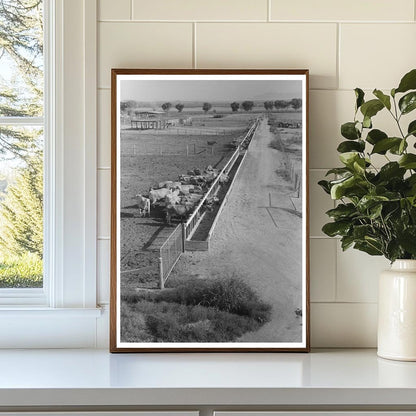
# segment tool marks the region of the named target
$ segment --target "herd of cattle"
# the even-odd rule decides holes
[[[150,216],[152,207],[163,208],[165,215],[166,221],[169,225],[173,216],[184,220],[195,208],[204,196],[211,184],[218,178],[218,183],[222,184],[228,182],[228,175],[220,172],[216,169],[209,165],[202,171],[196,168],[194,170],[188,171],[186,175],[180,175],[177,181],[165,181],[160,183],[156,186],[150,188],[147,195],[138,194],[136,197],[140,216]],[[208,209],[212,209],[214,205],[219,202],[217,196],[213,196],[205,199],[204,206]]]

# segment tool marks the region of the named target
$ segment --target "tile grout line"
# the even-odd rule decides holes
[[[344,24],[367,25],[371,24],[376,25],[388,24],[395,25],[393,24],[404,25],[402,24],[414,25],[415,21],[414,20],[392,21],[385,20],[373,21],[357,21],[325,20],[276,20],[258,19],[246,20],[242,19],[228,20],[224,19],[196,20],[189,19],[185,20],[176,19],[98,19],[97,23],[194,23],[222,23],[226,24],[237,23],[269,23],[292,24],[305,24],[309,25],[322,24]]]
[[[309,303],[314,304],[336,305],[334,306],[341,305],[366,305],[377,305],[378,302],[376,301],[373,302],[369,301],[342,301],[338,302],[324,301],[312,301]]]
[[[335,251],[334,255],[335,263],[335,267],[334,286],[334,294],[333,299],[334,297],[334,303],[338,303],[337,301],[338,295],[337,297],[338,289],[338,258],[337,254],[338,250],[337,249],[337,245],[341,243],[337,239],[336,244],[334,244]]]
[[[340,30],[341,30],[340,25],[341,27],[340,23],[337,23],[336,41],[337,45],[336,64],[337,84],[337,90],[339,89],[340,85],[340,75],[341,61],[340,63],[341,49],[340,41],[341,37]]]
[[[270,22],[271,20],[271,0],[267,0],[267,22]]]
[[[197,67],[197,62],[196,47],[196,43],[197,37],[196,39],[197,33],[196,35],[197,25],[196,27],[197,23],[195,22],[193,22],[192,27],[192,68],[196,69]]]
[[[133,1],[135,0],[130,0],[130,20],[133,21]]]

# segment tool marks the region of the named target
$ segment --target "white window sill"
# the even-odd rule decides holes
[[[102,308],[53,308],[22,306],[18,307],[4,306],[0,307],[0,348],[93,348],[108,345],[108,309],[105,304]],[[0,378],[3,373],[0,365]]]
[[[375,350],[317,350],[310,353],[255,353],[205,354],[201,353],[185,354],[111,354],[104,350],[65,350],[0,350],[0,411],[8,407],[13,409],[42,407],[65,409],[65,406],[76,406],[80,409],[95,408],[121,408],[125,406],[164,408],[187,406],[200,409],[206,406],[212,408],[228,406],[232,408],[252,407],[285,408],[304,406],[334,410],[342,407],[353,406],[357,409],[399,409],[405,406],[416,410],[416,363],[395,362],[377,358]]]
[[[31,305],[23,306],[25,305],[17,307],[7,306],[0,306],[0,319],[7,316],[18,317],[31,317],[35,318],[44,317],[72,317],[99,318],[102,313],[102,308],[52,308],[32,306]]]

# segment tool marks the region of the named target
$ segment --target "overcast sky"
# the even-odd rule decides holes
[[[170,80],[158,81],[148,80],[121,80],[120,97],[121,101],[127,100],[146,101],[150,102],[161,101],[228,101],[259,100],[268,100],[302,98],[302,82],[299,80],[219,80],[200,80],[196,81],[190,80],[185,81],[181,80],[174,81]]]

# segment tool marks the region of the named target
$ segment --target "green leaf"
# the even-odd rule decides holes
[[[393,262],[397,259],[402,257],[402,251],[398,242],[397,239],[392,239],[387,245],[387,252],[386,256],[389,260]]]
[[[405,251],[410,253],[412,254],[416,254],[416,226],[412,226],[407,228],[399,235],[398,241],[400,245]]]
[[[397,162],[390,162],[381,167],[381,168],[378,174],[378,178],[379,177],[381,181],[389,181],[391,178],[396,177],[402,179],[406,171],[406,169],[400,167],[399,163]]]
[[[416,155],[414,154],[409,153],[404,155],[399,159],[399,161],[398,162],[401,167],[407,169],[416,169]]]
[[[347,234],[352,224],[348,221],[337,221],[335,222],[325,224],[322,228],[322,231],[327,235],[331,237],[336,237],[334,236],[338,235],[342,236]]]
[[[371,117],[367,116],[364,116],[362,124],[363,126],[363,128],[372,128],[372,122]]]
[[[390,98],[389,96],[384,94],[381,90],[374,89],[373,94],[381,101],[385,108],[386,107],[389,111],[391,108],[391,103]]]
[[[393,97],[394,98],[396,93],[396,89],[394,88],[392,88],[390,93],[391,97]]]
[[[370,219],[374,220],[380,217],[382,212],[383,206],[380,202],[379,204],[377,204],[371,208],[370,209],[370,216],[369,214]]]
[[[341,142],[337,148],[337,151],[341,153],[349,152],[353,151],[362,152],[365,150],[365,142],[361,140],[357,141],[347,141]]]
[[[347,139],[350,140],[355,140],[360,138],[361,136],[360,131],[357,129],[356,122],[348,122],[341,125],[341,135]]]
[[[365,118],[370,118],[376,115],[379,111],[383,109],[384,107],[383,103],[381,102],[377,99],[373,99],[368,101],[363,104],[362,105],[360,109]]]
[[[349,203],[347,204],[340,204],[335,208],[327,211],[326,214],[330,217],[336,220],[352,216],[353,215],[357,212],[355,207],[354,204]]]
[[[406,114],[412,111],[416,108],[416,92],[410,92],[402,97],[399,101],[399,107],[402,114]]]
[[[347,190],[356,186],[359,181],[358,177],[352,176],[351,177],[342,179],[341,181],[335,181],[338,183],[333,183],[330,194],[331,194],[331,198],[335,200],[342,198],[345,194]]]
[[[328,194],[330,194],[330,185],[329,181],[323,180],[322,180],[318,182],[318,185],[321,186],[322,189]]]
[[[399,87],[395,89],[395,93],[400,92],[404,93],[405,92],[409,90],[416,89],[416,69],[413,69],[404,75],[400,82]]]
[[[400,143],[397,145],[392,146],[389,150],[392,154],[401,155],[402,155],[405,150],[407,149],[408,145],[407,141],[405,139],[401,139]]]
[[[373,245],[368,242],[356,242],[354,246],[354,248],[364,252],[370,255],[375,256],[381,255],[383,254],[381,250],[381,249],[378,248],[373,246]]]
[[[379,195],[364,195],[361,199],[357,205],[357,208],[361,211],[365,211],[376,205],[380,202],[386,201],[390,200],[387,197]]]
[[[377,129],[370,130],[367,136],[366,141],[373,145],[374,145],[381,140],[387,138],[388,136],[386,133],[382,131]]]
[[[341,240],[341,246],[343,251],[347,250],[349,248],[353,245],[354,241],[354,237],[350,236],[346,235],[348,236],[343,236]]]
[[[357,225],[359,226],[355,226],[352,232],[352,234],[355,240],[364,240],[365,238],[368,234],[372,234],[373,230],[371,226],[369,225]]]
[[[356,102],[356,111],[358,111],[358,110],[364,102],[364,98],[365,94],[363,90],[359,88],[355,88]]]
[[[387,151],[395,146],[399,147],[403,139],[394,137],[389,137],[379,141],[375,144],[371,153],[374,154],[385,154],[386,152]]]
[[[416,120],[415,120],[411,122],[408,127],[408,135],[412,135],[416,137]]]
[[[346,152],[339,155],[339,157],[340,161],[347,166],[348,166],[352,167],[353,163],[358,159],[360,158],[359,154],[356,152]]]
[[[327,176],[331,174],[339,175],[343,175],[351,172],[351,169],[350,169],[346,167],[341,167],[343,168],[335,168],[331,169],[326,172],[326,176]]]

